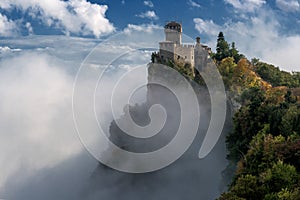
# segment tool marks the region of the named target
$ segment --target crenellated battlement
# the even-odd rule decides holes
[[[159,55],[161,60],[165,62],[169,60],[171,60],[175,62],[188,63],[190,64],[193,69],[196,66],[200,65],[199,60],[200,57],[202,56],[201,53],[203,49],[209,53],[211,52],[211,50],[208,46],[200,44],[200,37],[197,37],[196,40],[195,44],[187,43],[182,43],[182,25],[179,23],[173,21],[168,23],[167,23],[164,28],[165,28],[165,41],[159,43]]]

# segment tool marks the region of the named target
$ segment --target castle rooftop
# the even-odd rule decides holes
[[[170,21],[172,22],[167,23],[164,28],[167,29],[171,29],[176,30],[180,32],[182,31],[182,25],[179,23],[174,21]]]

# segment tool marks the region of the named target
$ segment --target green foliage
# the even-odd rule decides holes
[[[245,56],[243,54],[239,54],[239,52],[235,46],[235,42],[232,42],[231,47],[230,51],[229,49],[230,55],[233,59],[234,58],[235,63],[238,63],[240,59],[244,58]]]
[[[287,92],[281,103],[275,104],[267,99],[265,91],[257,87],[253,87],[243,91],[239,98],[242,106],[235,114],[233,118],[234,126],[233,130],[227,137],[227,144],[229,152],[229,158],[235,160],[239,160],[242,155],[246,154],[249,149],[249,145],[254,136],[268,126],[268,133],[275,135],[281,135],[287,138],[293,134],[300,135],[300,111],[299,106],[296,101],[290,100],[294,98],[290,96],[290,92]],[[283,94],[277,93],[281,96]]]
[[[238,197],[238,196],[231,192],[227,192],[229,193],[223,193],[220,198],[217,199],[219,200],[247,200],[244,198]]]
[[[269,64],[261,62],[260,63],[258,59],[254,60],[253,61],[254,67],[254,71],[262,78],[274,86],[286,86],[291,88],[294,87],[300,87],[300,77],[299,72],[295,72],[291,73],[283,71],[282,72],[279,68]]]
[[[224,58],[218,66],[218,69],[223,78],[224,83],[226,87],[226,88],[230,88],[233,82],[233,78],[235,69],[236,67],[236,63],[234,62],[234,58],[230,57],[226,57],[228,58]]]
[[[226,139],[227,145],[229,152],[228,158],[232,161],[237,162],[237,171],[228,192],[222,194],[219,200],[250,200],[254,199],[273,200],[300,200],[300,108],[299,100],[300,90],[300,72],[290,72],[281,71],[278,67],[262,62],[255,58],[249,62],[237,49],[234,42],[230,45],[225,39],[224,35],[221,31],[218,36],[216,52],[210,55],[215,60],[227,90],[233,94],[241,106],[234,115],[233,120],[233,129]],[[152,63],[158,63],[166,64],[173,68],[190,80],[196,81],[197,83],[204,84],[204,80],[197,71],[193,71],[191,65],[187,63],[179,63],[168,60],[167,63],[162,63],[157,53],[153,53],[151,59]],[[204,69],[209,74],[210,66]],[[156,73],[150,70],[149,73]],[[293,95],[298,93],[298,97]]]
[[[292,101],[292,103],[287,97],[284,102],[283,102],[278,105],[272,105],[270,106],[271,110],[270,115],[269,113],[270,129],[274,136],[275,135],[281,134],[285,136],[286,137],[292,134],[300,134],[300,111],[299,107],[296,102]]]
[[[225,38],[222,32],[220,32],[218,36],[217,43],[215,58],[218,61],[220,61],[225,58],[230,56],[230,50],[229,45],[225,39]]]
[[[181,74],[187,78],[187,79],[192,80],[194,79],[194,74],[193,70],[191,66],[191,64],[187,63],[181,64],[183,63],[174,63],[170,61],[169,60],[168,66],[169,66],[173,68],[179,72]]]
[[[279,126],[279,130],[282,135],[287,136],[288,136],[293,133],[300,133],[300,111],[296,105],[293,105],[286,109],[285,112],[282,117],[281,122]]]
[[[176,70],[181,74],[187,78],[189,80],[193,80],[195,79],[194,74],[194,70],[191,65],[190,63],[185,63],[175,62],[171,60],[166,61],[162,61],[157,52],[153,52],[151,55],[151,63],[158,63],[166,65]]]
[[[280,135],[275,137],[266,133],[270,131],[267,124],[262,131],[254,137],[250,144],[249,150],[239,163],[235,180],[231,186],[229,192],[220,196],[224,199],[231,199],[228,197],[237,197],[247,199],[273,199],[277,200],[284,199],[299,199],[300,197],[299,189],[300,181],[300,164],[300,137],[296,135],[293,135],[287,138],[287,139]]]
[[[279,192],[277,194],[278,200],[300,200],[300,192],[299,188],[297,188],[291,191],[285,188],[286,189],[283,189]]]
[[[266,200],[300,200],[300,126],[300,72],[288,72],[282,71],[277,67],[261,62],[255,58],[250,62],[241,55],[236,48],[234,42],[230,46],[225,39],[224,35],[221,31],[218,37],[216,53],[211,55],[217,64],[227,90],[234,94],[236,100],[242,105],[235,113],[233,119],[233,129],[226,139],[227,147],[229,151],[228,158],[232,161],[237,162],[237,171],[228,192],[222,194],[219,200],[263,199]]]
[[[268,123],[268,117],[266,109],[263,103],[265,99],[265,93],[260,89],[256,87],[247,89],[242,93],[241,98],[244,105],[239,110],[234,116],[233,120],[234,124],[234,128],[232,133],[227,136],[227,146],[230,153],[228,157],[232,159],[239,160],[248,150],[248,146],[253,137],[261,130],[265,127],[263,126]]]
[[[151,55],[151,63],[162,63],[162,61],[158,53],[157,52],[153,52]]]
[[[245,56],[241,54],[239,54],[239,52],[235,46],[235,44],[233,41],[230,47],[229,43],[225,40],[225,38],[223,32],[220,32],[218,36],[216,49],[216,53],[211,55],[216,61],[220,62],[225,58],[231,57],[234,59],[235,63],[238,63],[239,60]]]
[[[265,191],[266,189],[268,193],[277,192],[281,191],[283,189],[292,189],[292,188],[297,182],[299,177],[295,167],[291,165],[287,164],[285,164],[281,161],[276,162],[278,163],[273,164],[272,168],[268,168],[266,172],[261,174],[260,177],[265,186]]]
[[[262,194],[261,189],[259,186],[259,179],[253,175],[247,174],[248,175],[243,175],[237,179],[236,184],[233,185],[231,189],[231,193],[232,192],[237,196],[248,200],[252,200],[261,199]]]
[[[236,65],[234,58],[232,57],[227,57],[222,60],[218,65],[218,69],[222,77],[227,90],[229,90],[239,95],[241,94],[243,90],[246,90],[253,87],[266,88],[269,86],[263,81],[261,79],[255,72],[253,72],[251,64],[247,59],[243,58],[239,60]]]

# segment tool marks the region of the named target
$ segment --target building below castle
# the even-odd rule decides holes
[[[201,44],[200,41],[200,37],[196,37],[196,43],[194,44],[183,44],[182,41],[182,26],[181,24],[174,21],[167,23],[164,28],[165,36],[165,41],[159,43],[159,55],[160,59],[164,62],[166,62],[169,60],[179,63],[189,63],[193,69],[196,66],[200,65],[201,52],[203,52],[203,48],[204,49],[210,53],[211,49],[207,46]]]

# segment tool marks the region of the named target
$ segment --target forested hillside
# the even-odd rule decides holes
[[[235,113],[233,119],[234,127],[231,133],[227,137],[227,146],[229,153],[228,158],[232,164],[236,166],[236,171],[228,192],[221,195],[220,200],[250,200],[254,199],[275,200],[296,200],[300,199],[300,105],[299,101],[300,73],[295,71],[291,73],[279,70],[279,68],[269,64],[261,62],[257,59],[253,59],[250,61],[238,52],[234,45],[230,48],[221,32],[218,38],[216,53],[212,55],[216,62],[225,84],[227,90],[233,94],[234,100],[240,104],[240,108]]]
[[[300,200],[300,72],[289,72],[283,71],[273,65],[262,62],[255,58],[249,60],[242,54],[240,54],[234,43],[229,44],[225,39],[224,35],[221,31],[218,36],[216,52],[210,55],[215,62],[222,77],[228,96],[228,100],[238,105],[234,110],[233,125],[233,129],[227,137],[228,160],[231,162],[230,167],[235,169],[235,174],[227,193],[222,194],[219,200]],[[193,72],[188,64],[184,65],[169,61],[168,63],[164,63],[175,69],[181,73],[187,78],[201,84],[205,84],[199,73],[196,72],[194,77]],[[159,60],[159,56],[155,52],[152,56],[152,61]]]

